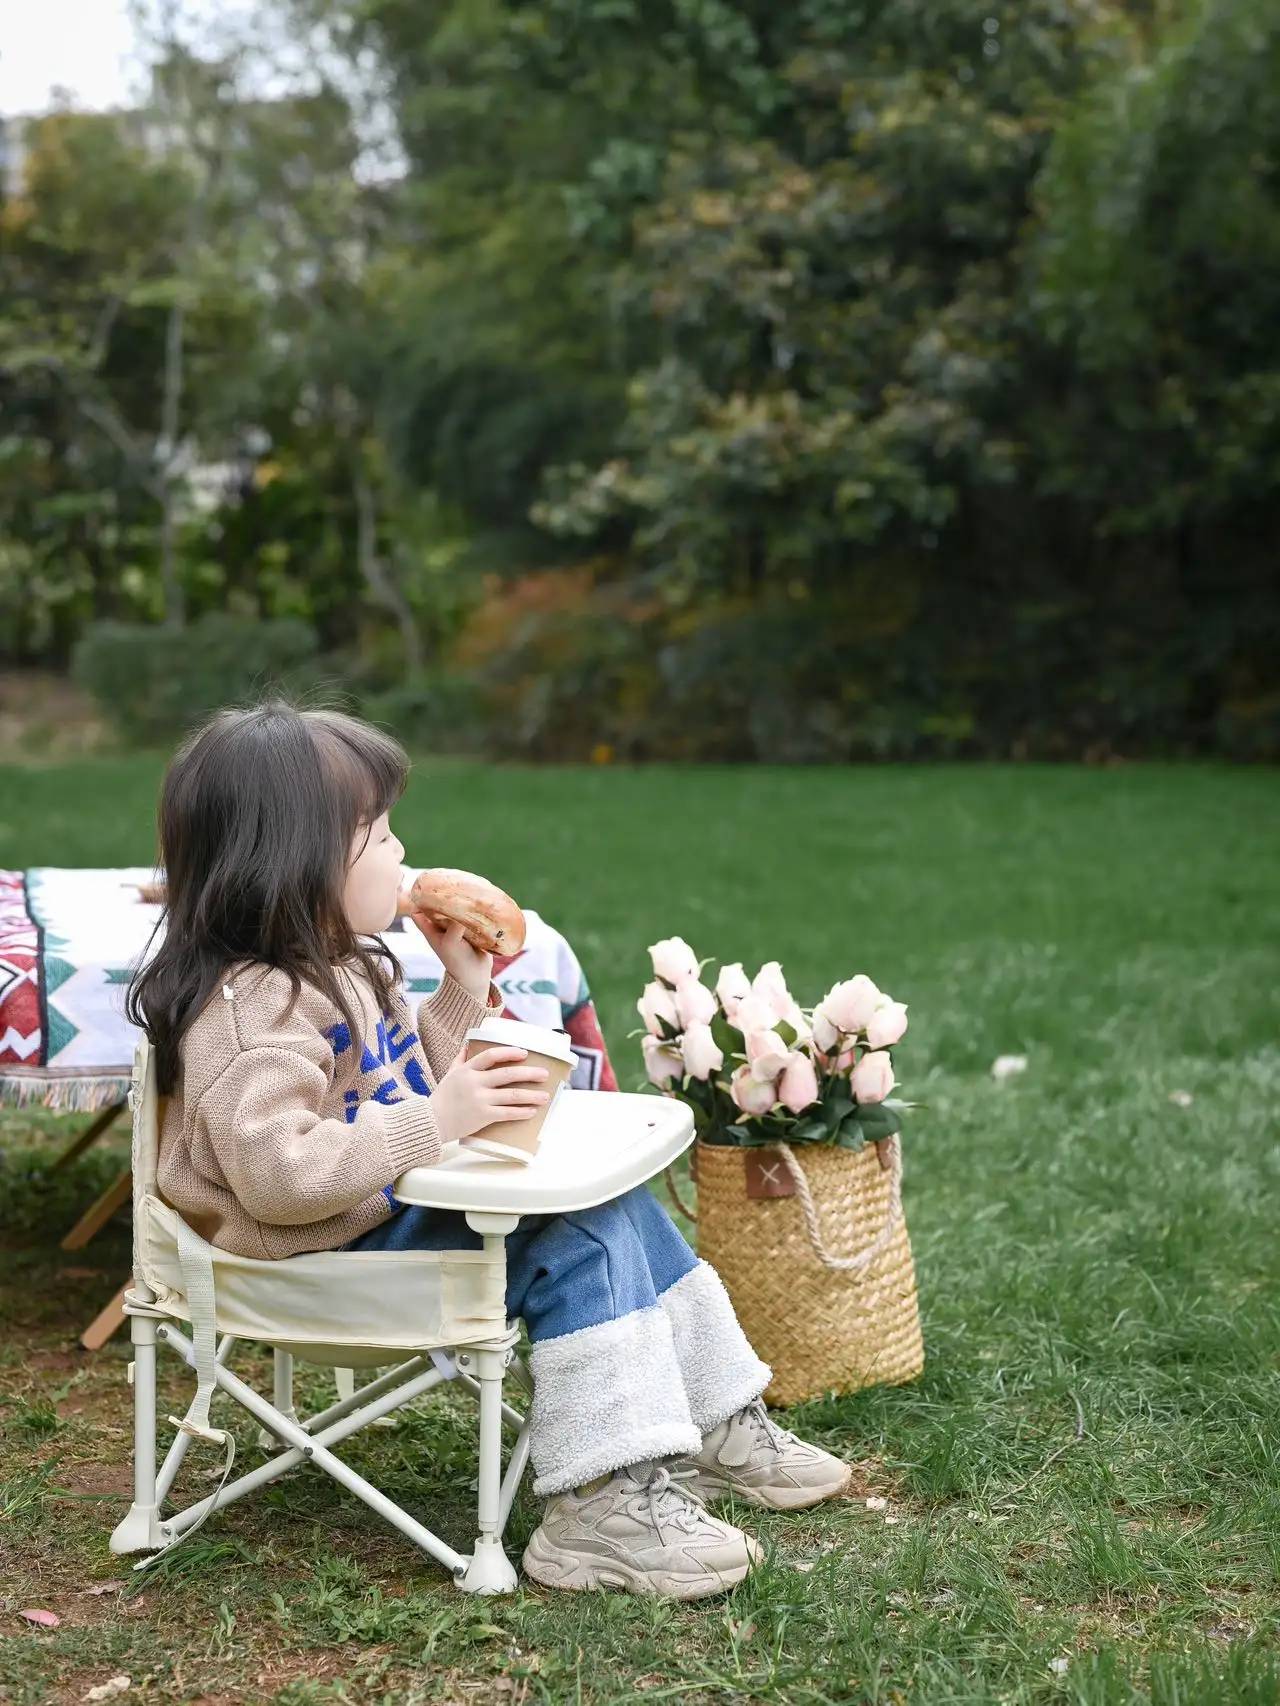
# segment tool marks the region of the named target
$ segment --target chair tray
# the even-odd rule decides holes
[[[395,1182],[395,1195],[401,1202],[424,1206],[517,1215],[571,1213],[614,1199],[657,1175],[691,1144],[695,1132],[692,1110],[674,1099],[637,1094],[567,1090],[561,1094],[544,1127],[539,1152],[529,1164],[495,1159],[460,1146],[435,1166],[410,1169]]]

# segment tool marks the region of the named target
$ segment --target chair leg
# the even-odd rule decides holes
[[[456,1581],[465,1571],[469,1561],[412,1518],[334,1454],[328,1447],[351,1435],[376,1416],[433,1388],[442,1378],[436,1369],[428,1368],[394,1389],[394,1380],[377,1382],[383,1395],[313,1434],[275,1412],[271,1404],[223,1366],[216,1371],[216,1384],[263,1426],[275,1425],[289,1449],[181,1513],[175,1513],[164,1525],[165,1536],[185,1534],[205,1518],[213,1500],[219,1509],[258,1487],[274,1480],[303,1461],[309,1461],[355,1495],[420,1548],[443,1564]],[[195,1348],[170,1323],[163,1323],[159,1330],[161,1336],[193,1369]]]
[[[157,1476],[157,1503],[163,1507],[192,1442],[192,1436],[180,1429],[175,1435]],[[224,1368],[237,1342],[233,1336],[225,1335],[221,1338],[216,1354],[216,1363]]]
[[[478,1536],[472,1557],[457,1584],[463,1591],[487,1595],[515,1591],[519,1579],[502,1546],[502,1398],[503,1376],[511,1355],[509,1350],[484,1348],[459,1354],[458,1365],[462,1369],[471,1361],[479,1388],[479,1410]]]
[[[160,1519],[156,1480],[156,1321],[149,1317],[134,1314],[130,1319],[134,1355],[131,1371],[134,1394],[135,1427],[134,1448],[134,1496],[130,1510],[110,1536],[110,1550],[117,1555],[159,1549],[165,1542]]]
[[[342,1402],[352,1399],[356,1393],[355,1370],[350,1368],[335,1367],[333,1371],[338,1400]],[[393,1429],[398,1425],[395,1415],[385,1415],[372,1424],[385,1429]]]
[[[293,1397],[294,1360],[292,1353],[276,1348],[273,1353],[273,1394],[274,1408],[295,1424],[298,1420]],[[260,1449],[267,1453],[282,1449],[281,1441],[265,1428],[259,1431],[258,1442]]]

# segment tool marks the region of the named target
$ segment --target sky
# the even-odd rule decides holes
[[[99,108],[126,104],[137,77],[136,66],[131,66],[135,36],[129,19],[127,0],[0,0],[0,116],[46,111],[56,85],[73,91],[77,105]]]
[[[94,109],[134,106],[146,96],[147,82],[129,0],[0,0],[0,119],[48,111],[57,89],[70,93],[74,107]],[[216,44],[226,33],[247,30],[258,16],[255,0],[172,0],[183,38],[198,48]],[[386,104],[377,93],[353,83],[348,91],[360,113],[367,154],[356,172],[381,177],[400,169],[402,161]],[[264,96],[292,87],[300,65],[309,80],[308,61],[290,57],[290,43],[267,32],[258,36],[262,56],[249,67],[250,87]],[[133,0],[146,8],[154,21],[167,16],[171,0]],[[327,61],[340,87],[347,68],[341,60]]]

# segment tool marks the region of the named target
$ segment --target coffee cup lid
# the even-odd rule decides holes
[[[516,1047],[539,1053],[570,1065],[574,1064],[575,1058],[567,1033],[518,1020],[495,1017],[485,1019],[467,1032],[467,1042],[478,1041],[497,1046]]]

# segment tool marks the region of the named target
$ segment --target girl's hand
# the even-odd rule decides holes
[[[446,969],[463,988],[479,1002],[487,1004],[492,976],[492,956],[477,949],[465,938],[462,925],[456,922],[442,925],[423,913],[416,912],[409,915],[413,923],[424,936]]]
[[[459,1140],[495,1122],[513,1122],[530,1118],[547,1103],[549,1092],[537,1087],[549,1077],[546,1068],[527,1064],[526,1050],[497,1046],[456,1064],[443,1078],[430,1099],[442,1141]]]

